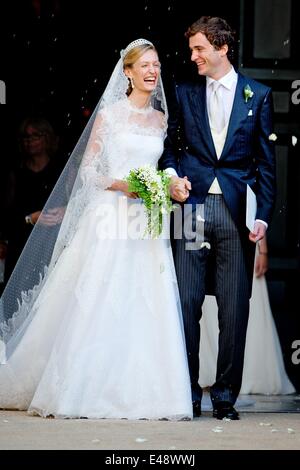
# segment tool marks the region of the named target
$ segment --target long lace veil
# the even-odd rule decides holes
[[[138,39],[129,44],[125,49],[121,51],[121,56],[115,67],[107,86],[85,128],[54,188],[44,207],[40,216],[30,235],[0,300],[0,363],[5,363],[16,348],[35,314],[37,309],[35,305],[41,291],[63,251],[67,247],[75,233],[79,219],[95,187],[104,189],[111,185],[112,180],[109,171],[109,157],[105,142],[107,136],[105,127],[99,132],[99,121],[102,111],[120,100],[125,100],[129,82],[123,71],[123,60],[127,53],[135,47],[140,47],[145,51],[149,48],[154,48],[152,43],[144,39]],[[166,102],[161,77],[157,86],[151,97],[151,106],[167,114]]]

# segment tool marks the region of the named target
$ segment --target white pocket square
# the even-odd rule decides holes
[[[252,116],[253,114],[252,109],[250,109],[248,113],[248,116]]]

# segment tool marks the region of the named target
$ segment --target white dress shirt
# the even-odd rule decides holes
[[[222,99],[224,107],[225,119],[226,124],[228,125],[232,109],[238,78],[237,74],[233,67],[231,67],[230,71],[220,79],[217,81],[223,86],[220,86],[220,95]],[[207,76],[206,79],[206,89],[207,107],[209,102],[212,89],[211,85],[215,80]]]
[[[211,128],[211,132],[218,160],[222,153],[226,138],[227,134],[228,126],[232,110],[238,77],[233,67],[231,67],[230,71],[220,79],[218,81],[220,85],[218,92],[222,103],[225,120],[225,125],[222,131],[218,133]],[[207,110],[209,107],[209,103],[211,98],[212,88],[212,84],[216,81],[210,77],[206,77],[206,88]],[[215,178],[208,192],[211,194],[222,194],[222,191],[219,185],[217,178]]]

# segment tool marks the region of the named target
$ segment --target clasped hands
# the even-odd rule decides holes
[[[170,190],[170,194],[173,199],[179,202],[183,202],[187,199],[189,195],[189,191],[191,190],[191,184],[186,176],[182,178],[175,176],[171,176]],[[137,193],[131,192],[128,191],[128,182],[121,180],[115,180],[113,184],[107,189],[110,190],[122,191],[127,197],[135,199],[139,197]]]
[[[178,202],[184,202],[189,196],[189,192],[191,189],[191,184],[187,177],[182,178],[175,176],[171,176],[170,192],[171,198]]]

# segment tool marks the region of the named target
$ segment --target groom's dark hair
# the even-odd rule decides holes
[[[234,54],[234,50],[233,48],[235,40],[235,32],[229,25],[225,19],[217,17],[203,16],[196,21],[189,27],[185,33],[185,37],[189,38],[200,32],[205,35],[208,40],[213,46],[216,49],[220,49],[225,43],[228,47],[228,53],[227,55],[229,60],[232,61]]]

